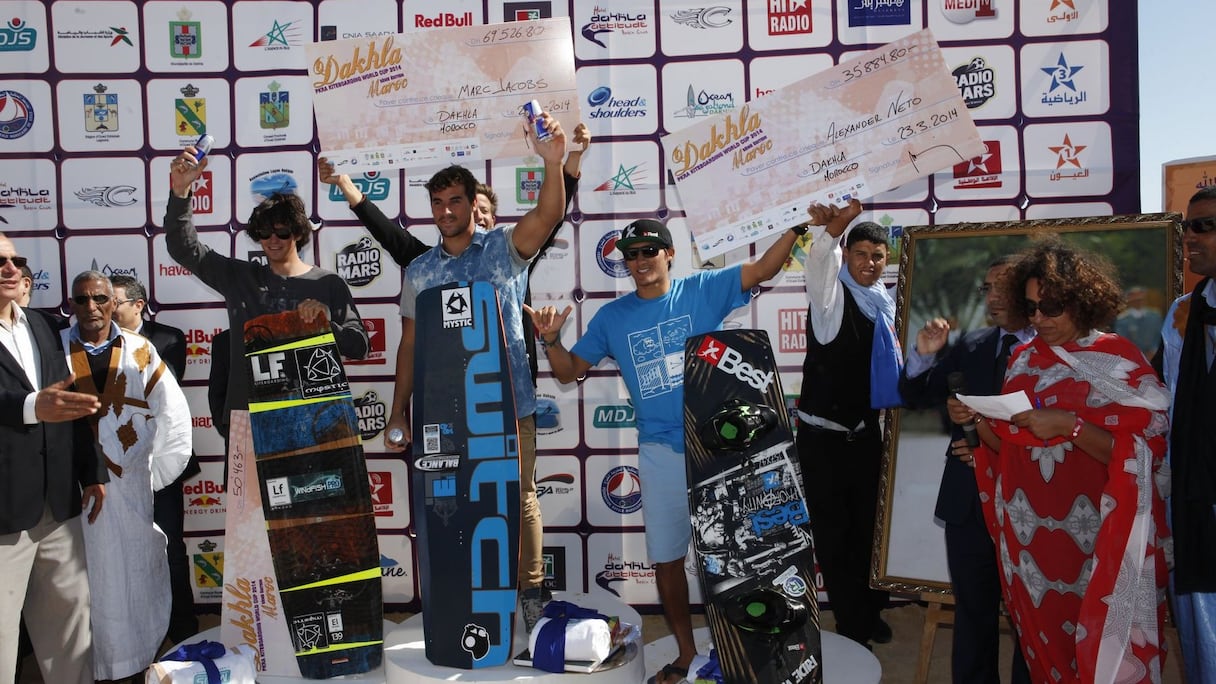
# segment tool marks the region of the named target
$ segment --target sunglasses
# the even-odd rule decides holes
[[[295,236],[290,228],[282,227],[276,229],[262,228],[250,230],[250,234],[258,241],[269,239],[272,235],[282,240],[294,240]]]
[[[662,248],[651,245],[642,247],[626,249],[622,251],[625,261],[631,261],[636,260],[640,255],[646,258],[653,258],[659,254]]]
[[[104,294],[100,294],[88,295],[83,294],[79,295],[74,295],[71,300],[77,305],[83,307],[88,305],[90,301],[100,306],[106,304],[111,301],[111,296]]]
[[[993,289],[992,285],[986,283],[978,286],[976,291],[981,295],[986,295]]]
[[[27,257],[17,256],[10,257],[4,256],[0,256],[0,268],[2,268],[11,262],[13,266],[19,269],[27,266],[28,261]]]
[[[1058,302],[1026,300],[1025,305],[1026,318],[1033,318],[1037,312],[1048,318],[1058,317],[1064,313],[1065,308],[1063,304]]]
[[[1181,221],[1181,225],[1184,231],[1189,230],[1197,234],[1204,234],[1213,231],[1216,227],[1216,217],[1203,217]]]

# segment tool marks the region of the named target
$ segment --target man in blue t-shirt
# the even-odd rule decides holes
[[[406,269],[401,298],[402,333],[396,360],[396,375],[391,414],[384,430],[386,450],[401,452],[406,447],[388,439],[394,428],[411,435],[408,415],[414,384],[414,355],[416,296],[423,290],[455,281],[486,281],[494,285],[498,295],[506,340],[519,432],[521,519],[519,574],[520,601],[526,628],[530,633],[541,615],[549,596],[543,588],[542,522],[535,484],[535,390],[531,378],[523,334],[521,309],[527,284],[527,268],[566,212],[562,170],[566,137],[557,120],[544,113],[541,118],[552,137],[544,141],[536,141],[534,132],[528,133],[534,150],[543,159],[545,172],[536,206],[523,216],[515,226],[488,232],[476,230],[474,205],[477,181],[468,169],[454,165],[439,171],[426,183],[435,224],[440,234],[440,243],[414,259]]]
[[[639,219],[626,226],[617,242],[637,289],[607,304],[594,315],[581,339],[569,351],[562,346],[559,333],[572,308],[559,312],[551,305],[538,310],[526,309],[532,318],[555,376],[561,383],[574,381],[607,356],[615,359],[635,407],[639,438],[639,465],[648,557],[656,564],[656,582],[665,617],[680,649],[676,658],[655,676],[655,684],[669,684],[683,679],[696,652],[690,615],[688,585],[683,563],[692,536],[684,455],[683,404],[684,345],[687,337],[717,330],[731,311],[750,302],[752,288],[778,274],[804,226],[785,232],[758,260],[715,271],[703,271],[685,278],[671,279],[670,270],[675,251],[669,230],[659,221]]]

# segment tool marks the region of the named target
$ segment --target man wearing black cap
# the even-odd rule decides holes
[[[683,405],[684,344],[688,337],[720,329],[729,312],[750,302],[752,288],[778,274],[800,233],[788,230],[756,261],[717,270],[702,271],[685,278],[671,279],[670,270],[675,250],[670,232],[662,223],[644,218],[625,226],[617,243],[637,289],[602,307],[591,320],[584,335],[569,351],[562,346],[559,333],[572,308],[559,312],[552,306],[529,310],[554,373],[560,382],[572,382],[606,357],[615,358],[636,410],[639,437],[639,465],[648,557],[656,564],[656,579],[665,617],[680,649],[676,659],[655,675],[655,684],[669,684],[683,679],[696,652],[689,610],[689,590],[683,562],[691,537],[684,450]]]

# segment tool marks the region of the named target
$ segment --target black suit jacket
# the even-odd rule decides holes
[[[948,395],[947,377],[952,372],[961,371],[965,377],[967,394],[994,395],[999,393],[1000,387],[995,381],[995,366],[1000,334],[997,327],[989,327],[965,333],[931,369],[916,378],[910,379],[902,371],[899,383],[899,390],[906,404],[913,408],[928,408],[943,405]],[[953,456],[947,443],[945,464],[935,511],[937,517],[950,524],[962,524],[972,519],[979,520],[982,514],[974,471],[971,467]],[[963,438],[962,428],[954,424],[950,442]]]
[[[87,419],[65,424],[24,424],[22,408],[26,397],[39,389],[31,386],[25,372],[6,346],[0,345],[0,534],[9,534],[30,529],[38,524],[47,505],[58,522],[81,514],[82,487],[107,482],[109,477]],[[69,371],[60,338],[42,315],[28,314],[27,320],[40,357],[40,382],[45,387],[68,377]]]
[[[186,367],[187,352],[185,336],[183,331],[175,327],[148,320],[144,320],[139,333],[149,339],[180,385],[183,379]],[[193,452],[186,467],[173,484],[183,482],[201,471],[197,457]]]

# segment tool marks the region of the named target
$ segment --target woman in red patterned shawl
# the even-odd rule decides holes
[[[1121,305],[1121,291],[1108,263],[1051,237],[1022,254],[1002,283],[1008,302],[1024,307],[1037,338],[1015,350],[1005,377],[1004,394],[1025,392],[1033,409],[1012,415],[1011,420],[980,419],[977,425],[983,444],[975,453],[976,473],[987,522],[997,547],[1004,595],[1034,682],[1160,682],[1165,652],[1162,629],[1165,608],[1167,528],[1162,487],[1168,486],[1168,473],[1162,472],[1168,424],[1168,394],[1139,349],[1127,339],[1098,329],[1113,320]],[[978,419],[967,407],[953,399],[950,416],[958,423]]]

